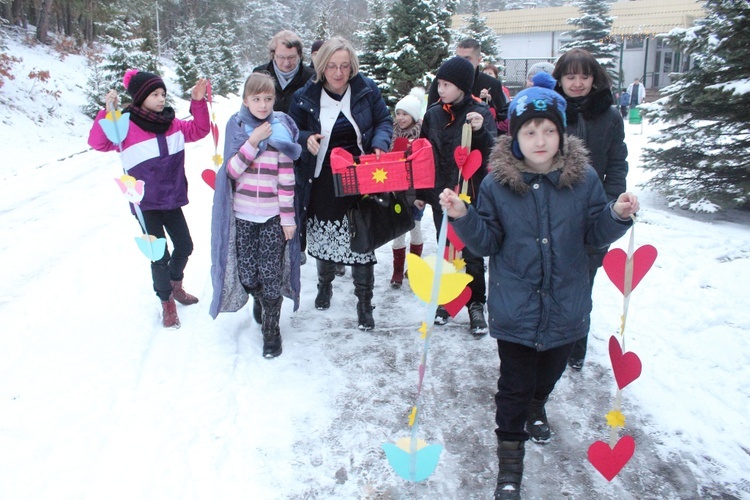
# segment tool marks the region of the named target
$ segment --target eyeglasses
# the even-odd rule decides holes
[[[328,63],[325,67],[326,71],[334,71],[339,70],[343,73],[349,71],[351,67],[351,63],[344,63],[338,66],[333,63]]]
[[[284,56],[274,55],[274,59],[278,62],[293,62],[297,60],[299,56],[296,54],[294,55],[288,56]]]

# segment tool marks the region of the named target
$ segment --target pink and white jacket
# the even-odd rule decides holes
[[[182,120],[175,118],[166,133],[160,134],[145,131],[131,121],[129,125],[128,133],[122,143],[122,163],[128,174],[145,183],[145,195],[139,206],[143,210],[172,210],[188,204],[187,189],[187,182],[184,165],[184,147],[185,143],[198,141],[207,135],[210,129],[210,121],[206,100],[191,100],[190,110],[194,120]],[[106,117],[106,110],[100,110],[89,133],[88,144],[97,151],[112,151],[120,149],[107,138],[98,121]]]

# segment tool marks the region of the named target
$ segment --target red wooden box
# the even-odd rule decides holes
[[[427,139],[421,138],[414,141],[406,151],[383,153],[378,160],[374,154],[361,155],[356,162],[352,155],[342,148],[333,148],[330,158],[334,179],[335,196],[345,196],[357,194],[365,194],[380,193],[391,191],[403,191],[411,189],[433,188],[435,181],[435,169],[432,148]]]

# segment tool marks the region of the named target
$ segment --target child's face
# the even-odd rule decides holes
[[[580,74],[571,74],[563,75],[560,84],[565,94],[569,97],[580,97],[588,95],[592,88],[593,84],[593,75],[586,75],[578,73]]]
[[[443,103],[450,104],[455,103],[461,101],[464,97],[464,93],[457,86],[452,83],[445,80],[439,79],[438,82],[438,93]]]
[[[532,171],[543,173],[548,172],[553,164],[553,160],[558,151],[560,142],[560,138],[558,130],[555,124],[550,119],[544,119],[537,125],[533,119],[524,123],[519,130],[517,137],[519,147],[524,157],[524,162]]]
[[[166,103],[166,93],[164,89],[158,87],[155,91],[148,95],[141,106],[148,111],[155,113],[159,113],[163,111]]]
[[[273,107],[275,100],[275,93],[262,93],[247,96],[243,100],[244,105],[249,109],[252,115],[261,120],[266,119],[273,111]]]
[[[396,112],[396,122],[400,129],[407,129],[413,126],[415,122],[412,116],[404,111],[399,108]]]

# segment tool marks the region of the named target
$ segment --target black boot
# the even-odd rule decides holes
[[[262,325],[261,327],[263,335],[263,356],[266,358],[273,358],[279,356],[282,352],[282,342],[279,324],[281,308],[283,297],[279,297],[271,300],[262,298]]]
[[[484,316],[484,304],[479,302],[473,302],[468,305],[468,310],[470,321],[470,333],[476,337],[482,337],[488,333],[488,326]]]
[[[262,311],[261,290],[261,286],[259,285],[253,288],[249,288],[245,287],[246,292],[253,297],[253,317],[257,324],[262,324]]]
[[[548,443],[551,438],[551,433],[545,409],[547,398],[542,400],[532,399],[530,406],[525,428],[529,435],[531,440],[537,443],[544,444]]]
[[[361,330],[372,330],[375,325],[372,313],[373,308],[372,302],[374,283],[374,264],[369,264],[365,265],[352,265],[352,276],[355,288],[355,294],[358,299],[357,307],[358,327]]]
[[[315,301],[315,307],[319,310],[325,310],[329,308],[332,295],[332,282],[335,276],[335,269],[336,265],[331,261],[317,260],[318,284],[318,292]]]
[[[497,485],[494,495],[495,500],[511,500],[520,499],[520,490],[523,473],[523,463],[525,452],[524,441],[499,441],[497,451],[499,462],[499,471],[497,481]]]

